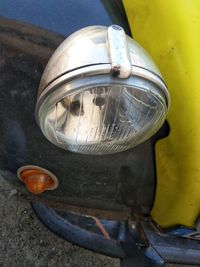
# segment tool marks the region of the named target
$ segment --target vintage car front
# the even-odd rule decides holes
[[[199,142],[199,99],[198,84],[200,4],[198,0],[186,1],[142,1],[134,0],[114,1],[94,0],[57,2],[53,0],[47,3],[30,1],[22,4],[19,0],[0,3],[0,47],[1,51],[0,110],[0,174],[31,198],[33,209],[42,222],[53,232],[74,244],[106,255],[121,258],[121,266],[162,266],[166,263],[199,264],[200,260],[199,222],[199,168],[198,164],[200,155]]]

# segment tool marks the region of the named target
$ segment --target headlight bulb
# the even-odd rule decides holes
[[[38,99],[36,107],[36,116],[39,126],[46,137],[54,144],[67,150],[79,153],[88,154],[106,154],[115,153],[129,149],[144,141],[153,135],[161,126],[164,122],[169,105],[169,95],[165,84],[159,71],[147,53],[132,39],[125,34],[122,28],[116,25],[109,26],[111,27],[94,26],[85,28],[75,33],[65,40],[57,49],[50,60],[44,72],[40,85]]]

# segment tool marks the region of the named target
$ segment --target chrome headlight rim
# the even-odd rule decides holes
[[[150,82],[154,83],[159,88],[161,93],[165,96],[166,101],[167,111],[169,110],[170,106],[170,96],[167,87],[162,78],[155,73],[143,68],[136,66],[132,66],[132,73],[130,77],[126,79],[119,79],[117,76],[116,78],[111,75],[111,64],[102,64],[100,65],[95,65],[89,66],[75,70],[69,72],[56,79],[40,91],[38,97],[35,110],[36,120],[39,125],[39,119],[38,114],[41,107],[46,98],[54,92],[58,92],[62,86],[75,81],[88,77],[100,76],[104,75],[109,76],[113,83],[120,84],[129,82],[131,77],[139,77],[145,79],[147,83]],[[98,86],[98,81],[96,81],[96,86]],[[134,80],[132,85],[134,88]]]
[[[156,97],[162,102],[165,109],[165,113],[167,113],[169,108],[170,102],[169,94],[166,86],[160,77],[153,73],[149,71],[136,66],[132,66],[132,74],[129,78],[125,79],[121,79],[113,77],[110,72],[111,67],[109,63],[101,66],[90,66],[86,68],[73,71],[62,76],[57,79],[48,86],[46,88],[42,93],[38,99],[36,107],[36,117],[38,124],[46,138],[51,142],[57,146],[68,150],[67,143],[64,148],[63,145],[58,142],[52,131],[50,136],[45,129],[45,121],[49,112],[51,108],[64,98],[74,93],[78,93],[87,89],[96,87],[101,86],[127,86],[135,89],[152,93]],[[157,127],[154,129],[154,133],[159,129],[164,121],[161,120]],[[146,138],[141,138],[138,144],[143,142]],[[124,151],[128,148],[124,147]],[[149,136],[152,136],[152,132]]]

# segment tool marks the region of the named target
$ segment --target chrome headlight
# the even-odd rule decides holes
[[[121,27],[113,25],[109,27],[97,26],[88,27],[78,31],[65,40],[57,49],[51,58],[44,72],[41,80],[36,108],[36,117],[39,125],[44,135],[53,143],[58,146],[71,151],[87,154],[106,154],[119,152],[131,148],[144,141],[154,134],[161,126],[165,119],[169,104],[169,94],[159,71],[147,53],[138,45],[136,41],[126,35]]]

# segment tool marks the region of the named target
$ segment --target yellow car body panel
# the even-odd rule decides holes
[[[191,227],[194,226],[200,212],[200,0],[123,0],[124,5],[131,29],[133,37],[145,48],[154,59],[160,69],[169,89],[171,97],[171,106],[167,117],[170,127],[170,133],[168,137],[161,140],[156,144],[157,187],[154,205],[152,211],[152,216],[157,223],[164,227],[168,227],[179,224]]]

